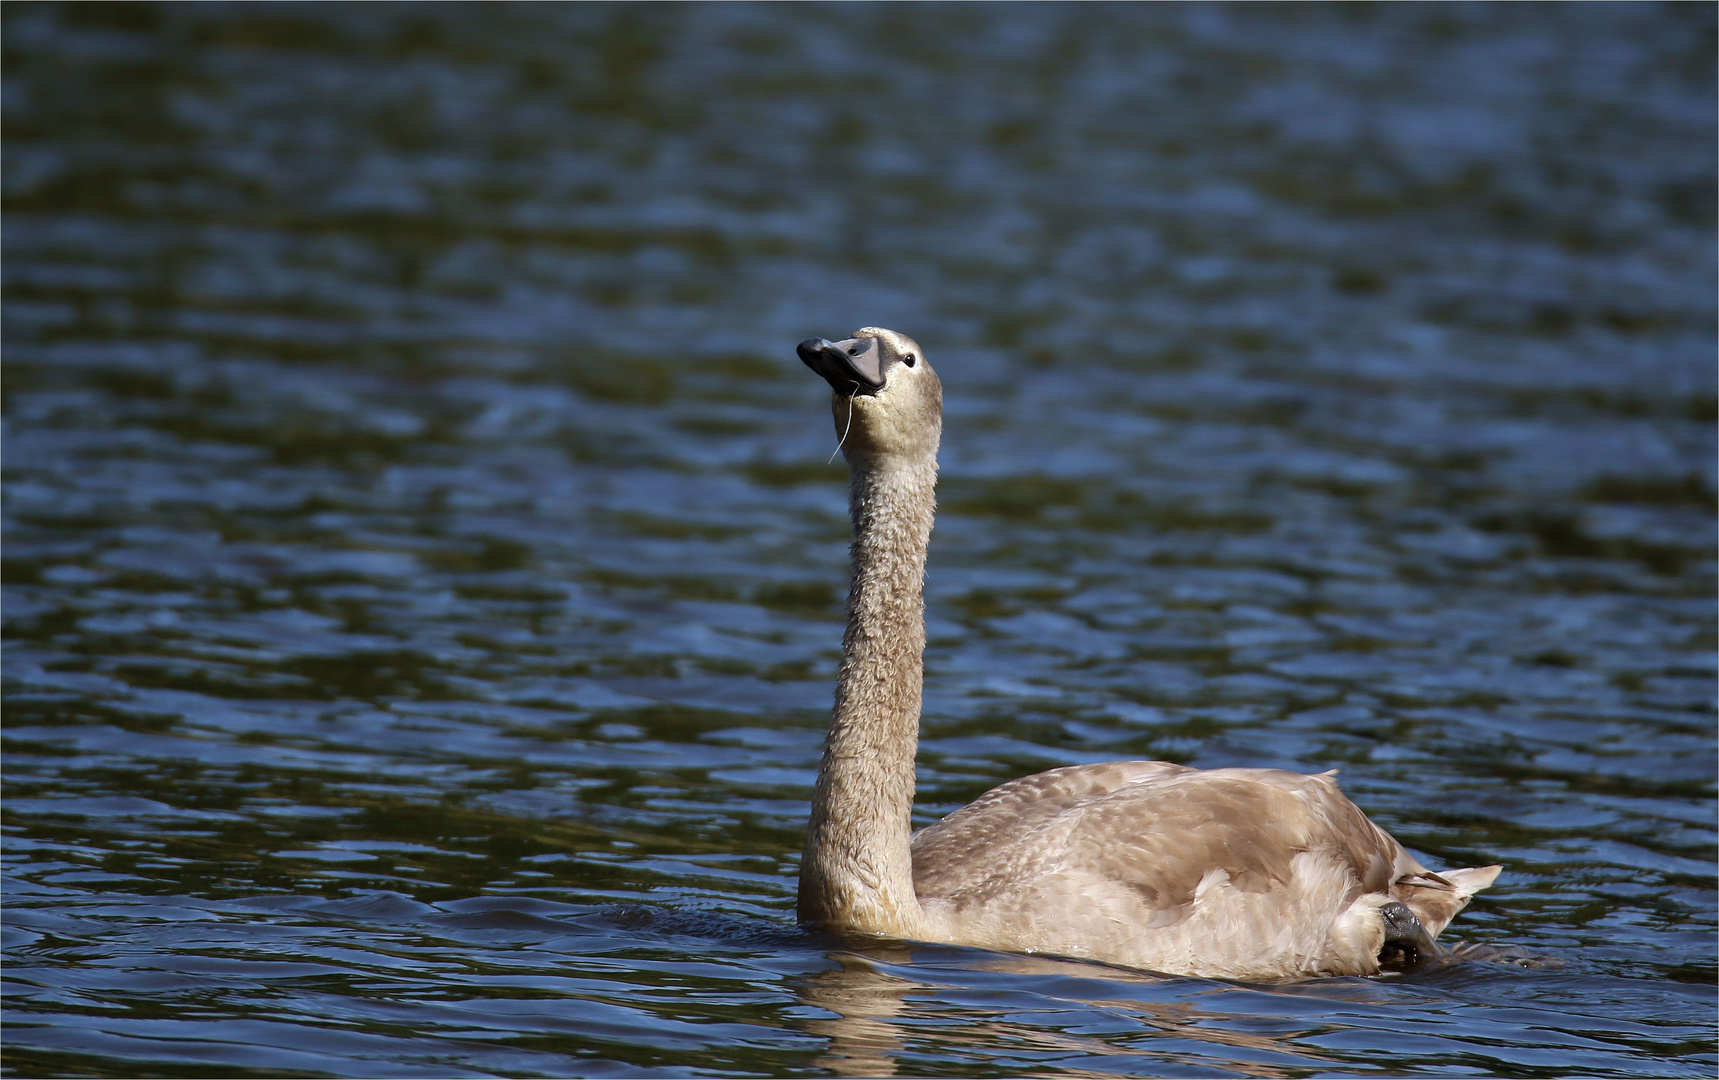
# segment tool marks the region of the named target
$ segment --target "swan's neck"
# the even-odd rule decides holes
[[[935,456],[927,460],[855,462],[850,493],[850,510],[854,525],[851,592],[832,722],[813,801],[799,894],[800,921],[833,929],[909,937],[918,936],[925,917],[914,891],[910,847],[915,760],[921,704],[925,634],[923,584],[927,546],[934,514]]]

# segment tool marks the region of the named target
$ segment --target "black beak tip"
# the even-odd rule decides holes
[[[813,364],[814,359],[819,356],[830,343],[824,338],[813,337],[804,340],[797,345],[796,351],[801,360],[809,366]]]

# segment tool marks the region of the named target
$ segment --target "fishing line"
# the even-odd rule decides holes
[[[853,416],[854,400],[859,388],[859,383],[854,383],[856,390],[849,397],[850,406],[848,412],[847,423],[835,449],[827,460],[826,464],[833,463],[834,457],[840,453],[851,427]]]

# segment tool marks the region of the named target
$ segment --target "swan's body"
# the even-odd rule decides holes
[[[1423,951],[1476,891],[1493,882],[1498,866],[1430,873],[1338,791],[1334,778],[1263,769],[1196,770],[1164,762],[1129,761],[1058,769],[1011,781],[915,835],[910,826],[923,671],[923,573],[932,522],[942,389],[915,342],[891,331],[867,327],[845,342],[810,339],[798,348],[803,360],[832,384],[838,432],[852,469],[853,575],[835,706],[813,803],[800,884],[799,920],[833,930],[1087,958],[1178,974],[1252,978],[1374,973],[1387,946]]]

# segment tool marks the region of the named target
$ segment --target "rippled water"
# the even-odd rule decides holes
[[[141,6],[4,7],[6,1067],[10,1075],[1326,1075],[1697,1076],[1714,1069],[1714,18],[1712,6]],[[870,323],[899,327],[926,345],[948,388],[944,470],[928,587],[931,638],[918,815],[923,823],[1021,772],[1121,756],[1322,770],[1434,865],[1505,864],[1504,876],[1449,931],[1491,953],[1394,977],[1255,987],[941,947],[845,944],[801,935],[790,915],[800,838],[839,646],[847,520],[823,384],[797,364],[791,344]]]

